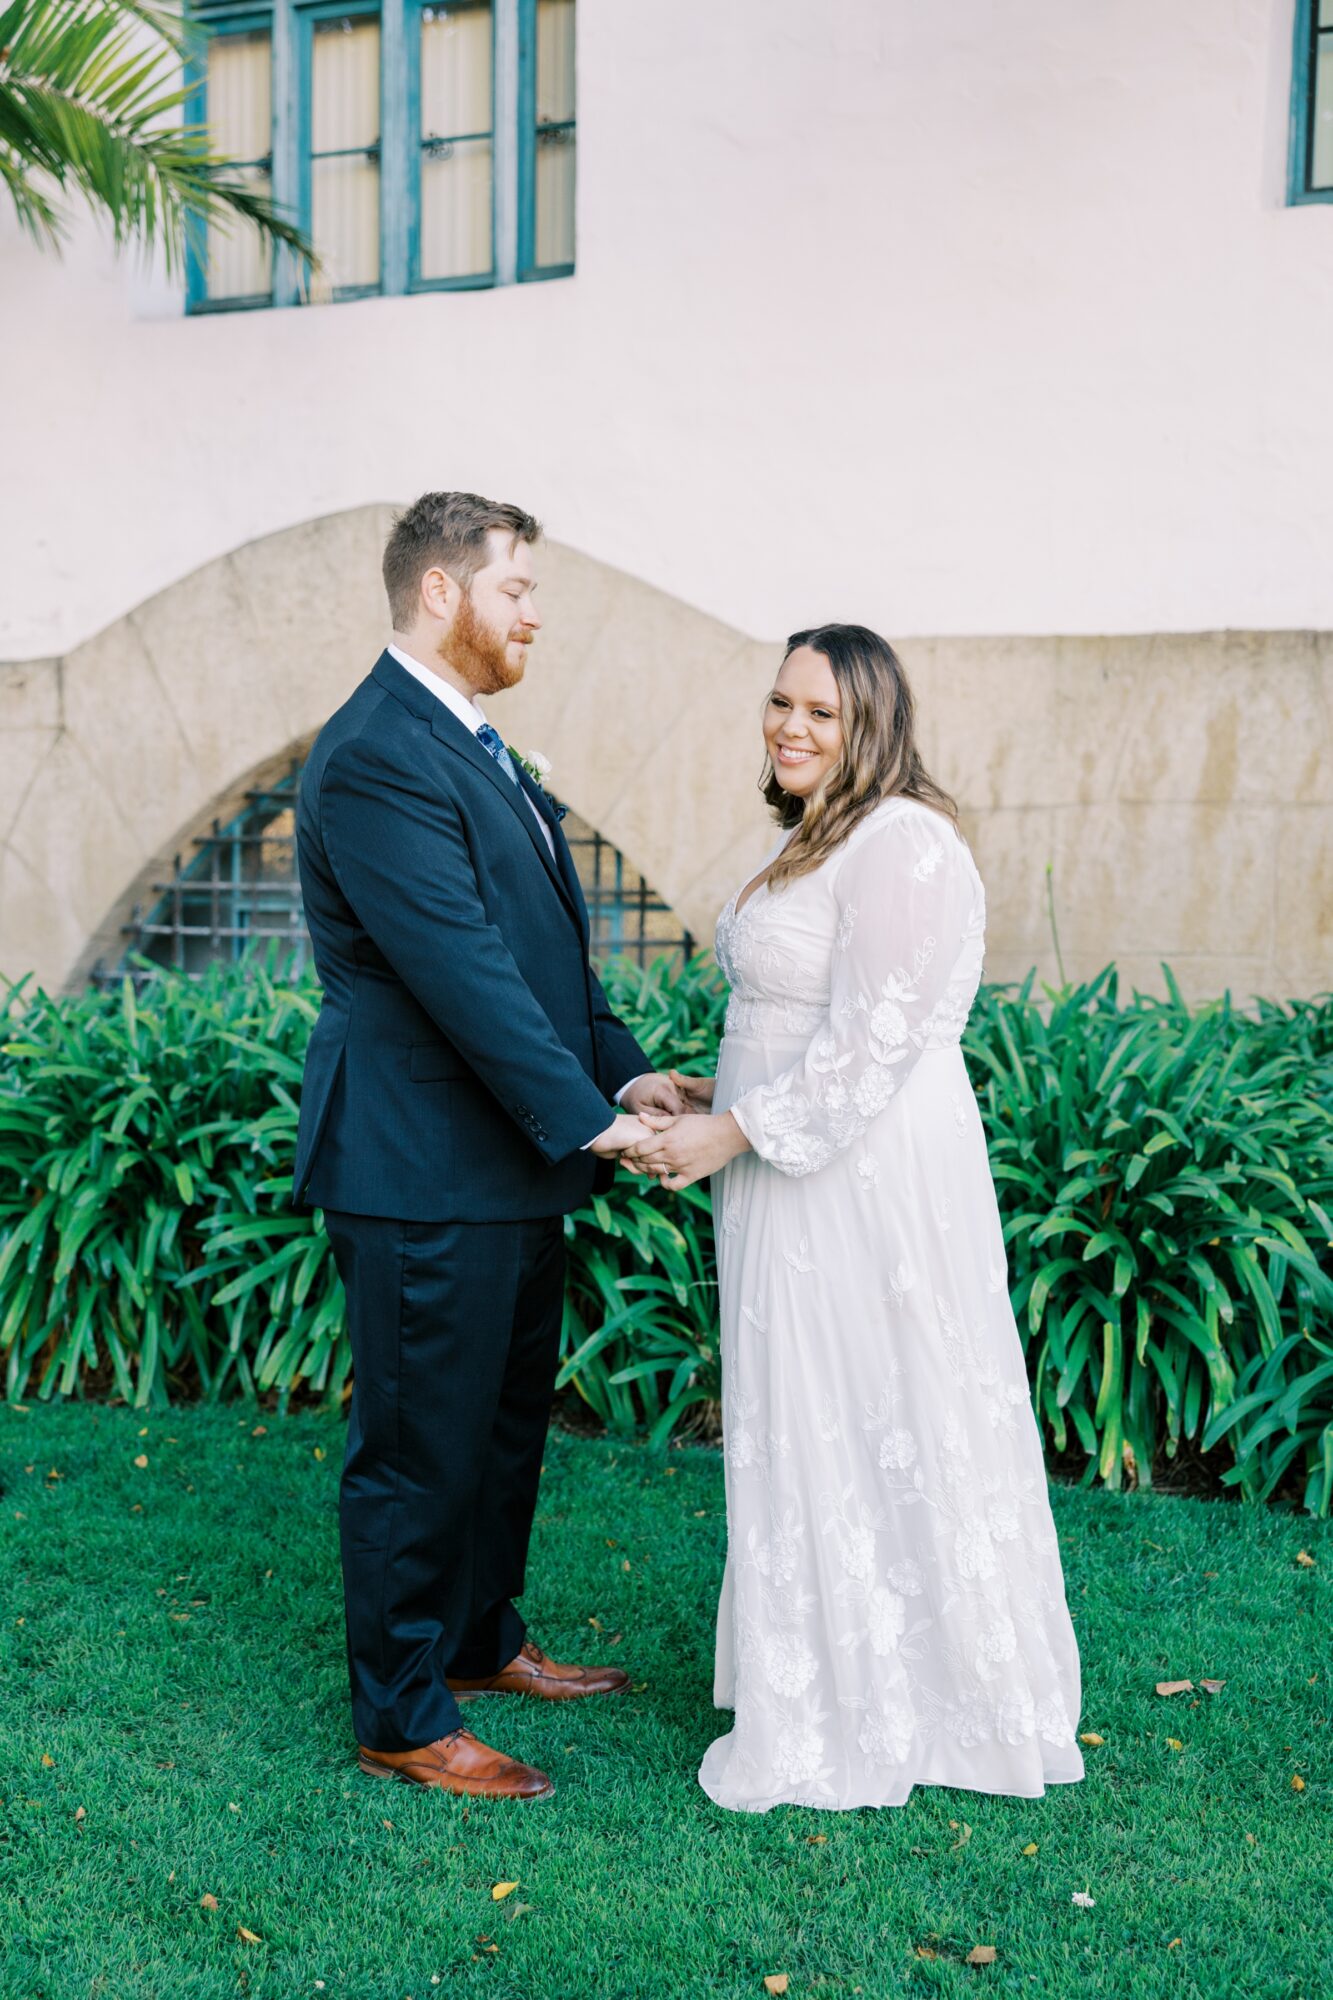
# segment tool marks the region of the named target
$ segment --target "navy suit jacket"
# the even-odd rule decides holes
[[[294,1183],[297,1204],[414,1222],[516,1220],[567,1213],[614,1173],[582,1148],[610,1123],[613,1093],[654,1066],[612,1011],[588,960],[588,918],[569,850],[546,795],[521,774],[521,791],[445,705],[385,652],[369,676],[322,729],[303,771],[297,811],[297,852],[304,906],[324,995],[306,1056]],[[554,859],[531,810],[531,799],[553,831]]]

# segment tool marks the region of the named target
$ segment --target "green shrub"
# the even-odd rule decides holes
[[[717,1287],[710,1197],[699,1185],[679,1195],[665,1194],[656,1184],[621,1173],[608,1194],[566,1219],[568,1270],[560,1386],[571,1382],[608,1429],[628,1433],[645,1421],[656,1440],[671,1435],[691,1408],[704,1415],[719,1402]],[[726,986],[716,968],[702,953],[673,976],[662,960],[646,972],[624,959],[608,967],[603,982],[616,1011],[632,1025],[642,1047],[658,1068],[710,1075],[715,1071],[726,1003]]]
[[[289,1195],[304,1047],[319,1004],[314,980],[288,983],[258,963],[244,973],[217,966],[196,983],[165,974],[145,984],[55,1000],[39,993],[20,1006],[0,1063],[0,1336],[7,1396],[71,1394],[86,1370],[107,1374],[116,1392],[139,1405],[160,1407],[181,1390],[213,1397],[305,1382],[320,1391],[337,1391],[349,1371],[341,1293],[322,1231],[290,1211]]]
[[[964,1042],[987,1129],[1039,1421],[1056,1451],[1085,1453],[1088,1478],[1144,1481],[1185,1442],[1221,1457],[1223,1478],[1253,1499],[1298,1490],[1312,1512],[1333,1507],[1333,1001],[1188,1008],[1178,994],[1119,1002],[1112,970],[1085,986],[1043,996],[1032,989],[984,989]],[[319,1000],[313,976],[284,980],[271,963],[60,999],[17,994],[0,1066],[0,1346],[8,1396],[110,1392],[147,1407],[184,1395],[345,1393],[350,1367],[340,1288],[317,1220],[290,1212],[289,1195],[303,1049]],[[680,1199],[623,1174],[612,1191],[568,1219],[569,1271],[561,1374],[609,1429],[658,1436],[713,1416],[718,1395],[715,1265],[708,1195],[696,1188]],[[612,999],[662,1066],[712,1071],[726,996],[717,970],[701,957],[679,974],[620,963],[606,973]]]
[[[1028,983],[1016,993],[989,988],[969,1024],[965,1047],[982,1106],[1010,1256],[1010,1278],[1039,1416],[1056,1449],[1068,1448],[1070,1428],[1104,1481],[1116,1486],[1127,1469],[1146,1484],[1160,1450],[1173,1457],[1184,1437],[1208,1449],[1226,1438],[1236,1459],[1224,1476],[1250,1496],[1270,1495],[1295,1463],[1306,1471],[1305,1505],[1327,1514],[1333,1495],[1333,1259],[1333,1004],[1262,1007],[1256,1020],[1223,1002],[1191,1012],[1171,981],[1169,998],[1118,1004],[1113,970],[1039,1007]]]

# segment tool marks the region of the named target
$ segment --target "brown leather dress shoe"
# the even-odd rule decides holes
[[[626,1672],[610,1667],[586,1667],[558,1663],[548,1658],[534,1642],[526,1641],[518,1656],[496,1674],[478,1679],[449,1677],[447,1684],[454,1693],[518,1693],[542,1699],[560,1701],[621,1692],[630,1684]]]
[[[429,1745],[402,1752],[372,1751],[358,1745],[358,1766],[365,1775],[399,1780],[470,1796],[521,1799],[534,1799],[551,1795],[555,1788],[546,1773],[509,1758],[479,1741],[469,1730],[459,1729]]]

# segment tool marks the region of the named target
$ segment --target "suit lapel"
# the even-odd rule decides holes
[[[582,931],[587,939],[589,931],[586,903],[574,864],[569,844],[547,794],[520,766],[519,771],[520,782],[527,797],[531,800],[551,831],[559,877],[569,900],[578,914]]]
[[[557,863],[521,791],[526,775],[519,769],[519,785],[513,784],[495,758],[481,746],[463,722],[441,701],[385,652],[373,671],[373,677],[429,725],[436,739],[463,758],[491,784],[511,812],[515,813],[553,884],[578,924],[584,926],[580,897],[572,892],[563,868]]]

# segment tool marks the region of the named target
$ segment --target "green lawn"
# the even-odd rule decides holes
[[[334,1505],[342,1427],[333,1419],[191,1409],[149,1419],[122,1408],[0,1409],[0,1634],[4,1744],[0,1785],[0,1993],[2,2000],[219,1996],[272,2000],[429,2000],[434,1993],[556,2000],[762,1996],[764,1975],[788,1974],[790,1995],[992,1993],[1314,2000],[1333,1992],[1333,1913],[1330,1909],[1329,1598],[1333,1530],[1296,1517],[1214,1503],[1058,1490],[1055,1509],[1085,1672],[1084,1730],[1099,1732],[1086,1783],[1029,1803],[921,1790],[898,1812],[724,1814],[697,1789],[693,1771],[718,1722],[710,1706],[712,1619],[724,1537],[718,1457],[551,1437],[527,1608],[534,1631],[557,1654],[622,1661],[635,1675],[633,1695],[564,1711],[494,1698],[470,1709],[477,1732],[552,1771],[557,1797],[530,1806],[463,1802],[364,1780],[354,1772],[345,1689]],[[1225,1679],[1221,1694],[1157,1698],[1159,1678]],[[964,1963],[976,1944],[996,1947],[989,1967]],[[497,1905],[495,1882],[521,1885]]]

